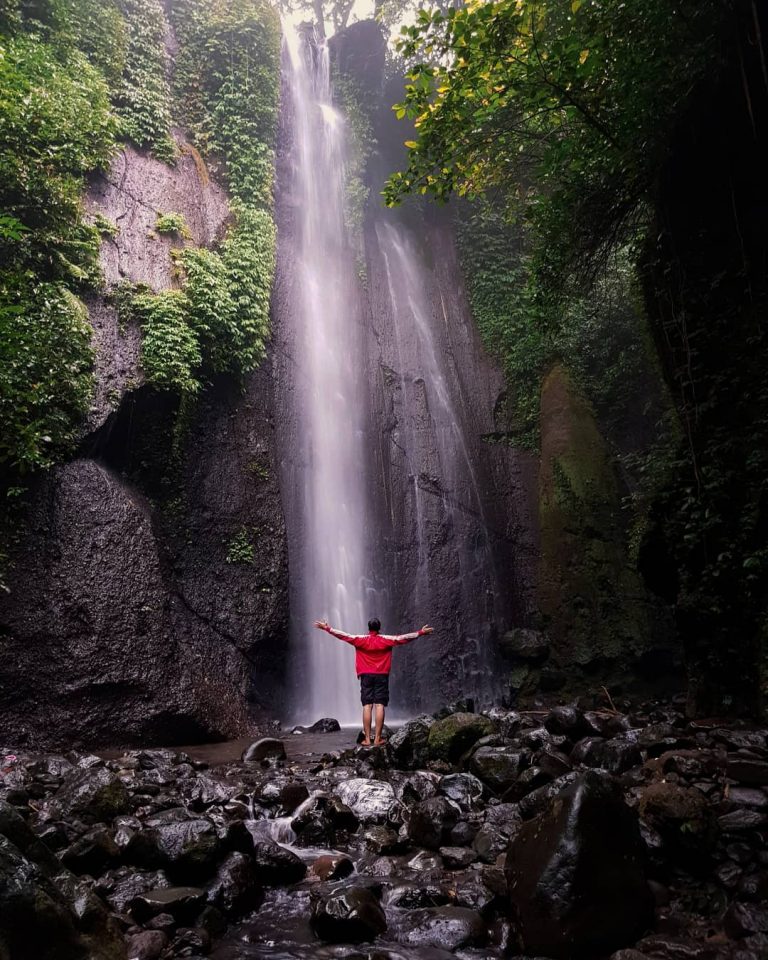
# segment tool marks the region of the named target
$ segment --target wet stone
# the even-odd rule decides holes
[[[311,872],[322,881],[330,881],[344,879],[354,872],[354,865],[350,858],[344,855],[334,855],[328,854],[320,857],[312,863]]]
[[[296,883],[303,879],[306,873],[306,866],[300,858],[292,851],[270,840],[254,841],[253,849],[254,867],[257,881],[266,886],[281,886]]]
[[[256,909],[261,899],[261,890],[252,858],[238,851],[229,854],[218,867],[215,878],[208,885],[206,893],[208,902],[219,909],[223,913],[230,916],[242,915]]]
[[[140,924],[161,913],[169,913],[179,921],[191,919],[198,913],[205,899],[205,891],[195,887],[169,887],[150,890],[140,894],[133,899],[129,905],[130,912]]]
[[[440,854],[447,869],[452,870],[460,870],[465,869],[477,860],[478,854],[472,849],[461,847],[446,847],[439,848]]]
[[[377,822],[385,821],[393,812],[396,802],[394,791],[391,785],[385,781],[360,778],[354,778],[340,784],[334,789],[343,803],[352,810],[356,818],[362,822]]]
[[[242,756],[242,762],[261,762],[269,759],[280,760],[286,759],[286,754],[285,747],[282,741],[274,738],[263,738],[251,744],[243,753]]]
[[[482,737],[493,732],[493,724],[488,718],[470,713],[454,713],[436,722],[429,728],[428,741],[428,751],[430,758],[455,763],[474,744]]]
[[[401,845],[400,839],[395,831],[384,826],[374,826],[369,828],[364,832],[363,837],[365,843],[367,847],[376,853],[383,854],[392,853],[397,851]]]
[[[158,930],[144,930],[127,938],[126,942],[129,960],[156,960],[167,946],[169,942],[167,935],[163,932]]]
[[[320,939],[336,943],[358,943],[373,940],[387,930],[387,923],[384,911],[375,896],[369,889],[362,887],[349,887],[326,896],[319,894],[313,895],[311,906],[311,926]]]
[[[483,944],[487,935],[486,926],[481,916],[475,911],[464,907],[442,906],[416,911],[412,911],[400,920],[401,935],[403,942],[420,947],[434,947],[452,951],[465,947]]]
[[[62,863],[69,869],[78,874],[88,874],[94,877],[98,876],[112,863],[116,862],[120,856],[120,849],[117,845],[111,831],[104,826],[100,825],[90,830],[64,851],[61,856]]]
[[[451,830],[458,820],[458,813],[455,807],[446,798],[436,796],[416,804],[411,808],[407,828],[407,834],[409,839],[413,844],[433,850],[437,850],[449,837]]]
[[[473,753],[470,763],[471,772],[492,790],[497,793],[502,793],[512,785],[518,776],[525,755],[520,751],[510,747],[501,747],[482,746]]]
[[[481,801],[483,793],[483,784],[478,778],[468,773],[449,774],[441,778],[438,785],[438,791],[467,810],[475,806]]]

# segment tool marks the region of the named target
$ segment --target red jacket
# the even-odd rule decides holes
[[[327,632],[338,638],[356,647],[356,672],[358,676],[365,673],[378,674],[389,674],[391,670],[392,656],[392,650],[395,646],[405,644],[423,635],[421,630],[408,634],[397,636],[388,636],[373,632],[360,636],[354,636],[328,627]]]

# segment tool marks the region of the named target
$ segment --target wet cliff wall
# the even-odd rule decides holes
[[[0,615],[3,655],[0,688],[0,723],[17,741],[43,744],[176,743],[243,735],[273,706],[281,681],[287,614],[287,562],[282,511],[275,473],[271,367],[267,359],[253,372],[218,361],[217,357],[257,343],[253,303],[271,287],[269,252],[275,242],[268,208],[237,170],[241,158],[209,119],[221,86],[215,74],[217,55],[229,56],[235,73],[245,54],[264,89],[261,111],[276,111],[278,24],[270,8],[254,3],[230,4],[221,23],[194,1],[174,4],[130,3],[120,6],[129,41],[126,65],[115,95],[115,109],[142,119],[154,89],[146,78],[140,110],[129,111],[126,91],[139,66],[155,56],[162,70],[153,77],[165,95],[159,132],[117,149],[108,168],[89,177],[83,216],[101,231],[99,285],[82,293],[93,334],[94,378],[91,402],[71,452],[49,470],[21,476],[6,468],[5,488],[15,491],[13,516],[5,520],[7,552]],[[210,74],[201,71],[195,91],[174,104],[182,126],[171,126],[171,87],[187,82],[203,38],[209,43]],[[254,104],[245,102],[227,124],[246,126],[270,169],[270,138]],[[202,288],[214,290],[212,319],[204,322]],[[178,343],[198,343],[197,366],[176,348]],[[222,315],[231,323],[231,343],[211,326]],[[234,293],[251,305],[249,318],[230,308]],[[236,268],[247,267],[250,290],[235,287]],[[166,371],[181,371],[193,389],[179,389]],[[265,266],[242,252],[262,251]],[[237,44],[230,39],[234,20],[240,25]],[[180,305],[181,313],[163,313],[166,304]],[[129,128],[134,142],[144,138],[135,125]],[[149,341],[163,348],[149,355]],[[145,45],[131,58],[131,45]]]

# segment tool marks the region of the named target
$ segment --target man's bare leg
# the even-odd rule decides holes
[[[372,745],[371,744],[372,704],[365,704],[363,707],[363,723],[364,739],[361,745],[368,746]]]
[[[382,733],[385,716],[385,707],[381,704],[376,704],[375,740],[373,745],[381,745],[384,741],[382,738]]]

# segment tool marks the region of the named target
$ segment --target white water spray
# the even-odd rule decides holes
[[[346,159],[346,123],[333,105],[328,50],[324,38],[297,34],[286,24],[291,104],[293,156],[291,183],[287,185],[293,212],[292,275],[287,308],[293,318],[293,388],[288,399],[296,425],[296,445],[288,481],[292,487],[299,535],[293,538],[290,562],[294,584],[292,602],[292,639],[300,654],[295,670],[296,685],[303,692],[296,705],[301,718],[332,716],[345,723],[356,719],[358,694],[354,671],[354,651],[350,646],[313,629],[312,620],[320,617],[349,632],[363,632],[370,612],[366,608],[368,552],[362,433],[367,399],[361,338],[359,293],[354,258],[344,221],[344,170]]]

